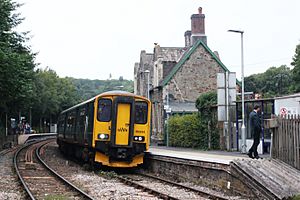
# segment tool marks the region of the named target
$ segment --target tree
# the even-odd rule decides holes
[[[6,111],[19,110],[25,106],[30,102],[28,97],[32,94],[32,79],[35,65],[34,60],[35,54],[31,53],[30,48],[23,43],[29,38],[26,38],[26,33],[18,33],[11,30],[23,21],[15,11],[20,5],[12,2],[11,0],[0,0],[0,86],[0,109]]]
[[[20,6],[20,4],[15,3],[10,0],[0,0],[0,129],[4,125],[5,115],[9,118],[17,116],[17,113],[23,111],[28,110],[30,106],[30,100],[33,93],[33,79],[35,64],[34,62],[35,54],[31,52],[30,47],[25,45],[25,42],[28,41],[27,33],[19,33],[15,31],[16,26],[20,24],[23,20],[16,11]]]
[[[292,77],[294,82],[293,87],[294,92],[300,92],[300,45],[299,43],[296,47],[295,54],[293,58],[293,60],[291,64],[291,65],[295,67],[293,69],[292,72]]]
[[[77,95],[75,87],[72,83],[70,78],[59,78],[55,71],[49,68],[44,69],[38,69],[35,74],[34,83],[34,95],[32,100],[34,103],[33,111],[35,114],[35,118],[34,120],[36,124],[39,122],[41,127],[41,122],[46,120],[51,123],[53,121],[55,122],[59,113],[63,110],[75,105],[79,102],[79,98]]]
[[[207,143],[209,142],[211,146],[210,148],[216,149],[219,148],[219,140],[220,138],[217,127],[217,106],[216,108],[217,102],[217,95],[216,91],[210,91],[205,93],[204,93],[199,96],[196,101],[196,108],[198,109],[199,113],[199,118],[201,126],[201,131],[204,136],[205,141],[209,141]]]
[[[292,79],[291,76],[291,70],[285,65],[283,65],[279,67],[273,67],[269,68],[266,72],[258,74],[251,75],[247,77],[245,77],[245,90],[251,92],[258,93],[262,93],[264,97],[271,97],[278,96],[291,93],[291,85],[290,83]]]

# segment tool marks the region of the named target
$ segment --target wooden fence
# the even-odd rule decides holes
[[[276,158],[281,160],[290,165],[300,170],[300,115],[296,116],[289,116],[285,118],[283,117],[279,117],[277,121],[277,128],[275,128],[273,133],[272,150],[272,158]]]

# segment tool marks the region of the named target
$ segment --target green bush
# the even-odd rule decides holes
[[[294,196],[290,199],[295,200],[300,200],[300,194]]]
[[[219,138],[220,138],[217,127],[217,94],[215,91],[211,91],[200,95],[196,101],[196,106],[199,112],[199,117],[201,122],[203,132],[204,135],[208,135],[210,132],[211,138],[211,149],[218,149],[219,147]]]
[[[169,145],[177,147],[183,147],[203,149],[209,149],[209,135],[211,136],[210,145],[210,149],[219,149],[219,135],[217,127],[217,123],[216,112],[217,96],[216,92],[209,92],[203,94],[197,99],[196,103],[199,113],[181,116],[176,115],[171,117],[168,122],[169,140]]]
[[[176,115],[170,118],[168,123],[170,136],[170,144],[171,146],[182,147],[189,147],[194,148],[207,149],[208,145],[207,140],[207,136],[203,134],[205,132],[201,131],[201,126],[200,119],[198,115],[199,114],[193,114],[189,115],[180,116]]]

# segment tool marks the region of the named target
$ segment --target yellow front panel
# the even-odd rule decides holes
[[[100,153],[101,152],[96,152],[95,159],[95,161],[102,164],[103,165],[113,167],[134,167],[138,166],[138,165],[143,163],[144,154],[141,154],[134,156],[133,161],[129,163],[124,161],[119,161],[109,162],[109,157],[104,154]]]
[[[98,100],[96,100],[94,106],[95,106],[94,113],[94,121],[93,138],[92,147],[95,147],[95,142],[100,139],[98,139],[98,134],[103,133],[109,134],[109,139],[105,141],[109,141],[111,138],[111,121],[107,122],[100,122],[98,119],[97,121],[98,104]],[[113,100],[112,99],[111,97],[106,97],[104,98]]]
[[[119,103],[118,105],[117,112],[117,120],[116,133],[116,137],[115,144],[118,145],[128,145],[130,122],[130,104]]]

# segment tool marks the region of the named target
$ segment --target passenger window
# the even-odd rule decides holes
[[[146,102],[138,101],[136,102],[135,103],[135,123],[138,124],[145,124],[147,123],[148,109],[148,104]]]
[[[109,122],[111,120],[111,116],[112,102],[110,99],[99,99],[98,104],[98,106],[97,119],[102,122]]]
[[[80,108],[78,112],[80,113],[78,113],[79,117],[78,115],[77,126],[76,130],[77,134],[79,134],[84,133],[86,116],[86,108],[84,107],[82,108]]]
[[[64,114],[60,116],[59,115],[58,126],[58,133],[64,133],[65,121],[65,114]]]

